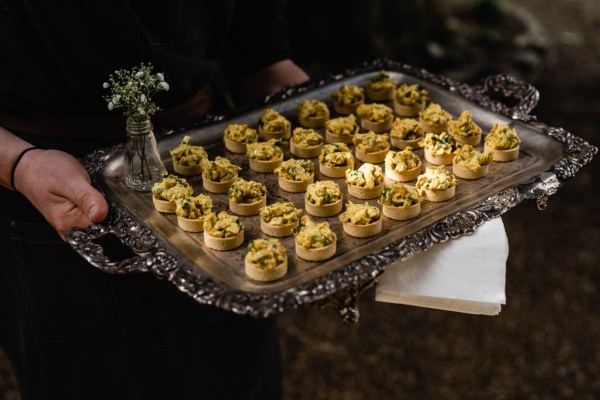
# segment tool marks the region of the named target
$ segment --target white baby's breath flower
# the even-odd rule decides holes
[[[141,102],[144,103],[145,103],[147,99],[145,95],[143,94],[141,94],[140,99]]]
[[[106,89],[110,87],[109,86],[108,82],[104,82],[102,86],[105,90]]]
[[[143,73],[144,72],[140,70],[141,71],[139,71],[134,75],[137,79],[138,78],[142,77]]]
[[[112,101],[108,103],[108,108],[109,110],[113,110],[114,108],[114,104]]]
[[[159,87],[163,90],[168,91],[169,89],[170,88],[168,83],[163,81],[164,82],[160,82]]]
[[[156,74],[157,78],[161,81],[164,81],[164,74],[162,73],[158,73]]]

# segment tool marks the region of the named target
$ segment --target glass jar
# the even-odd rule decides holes
[[[138,122],[127,119],[127,142],[125,152],[125,182],[128,187],[138,191],[149,191],[156,182],[160,181],[167,172],[161,159],[153,130],[153,125],[148,117],[145,121]]]

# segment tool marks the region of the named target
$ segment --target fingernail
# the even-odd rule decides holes
[[[97,207],[94,205],[92,205],[88,210],[88,218],[92,221],[94,220],[96,212],[97,212]]]

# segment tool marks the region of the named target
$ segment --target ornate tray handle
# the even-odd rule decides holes
[[[518,103],[513,106],[507,106],[507,113],[511,118],[528,122],[536,119],[535,116],[529,115],[533,109],[537,106],[540,96],[539,92],[534,86],[515,77],[508,75],[499,74],[489,76],[483,79],[479,85],[473,86],[473,90],[477,92],[480,96],[493,98],[493,94],[501,94],[508,99],[513,99]]]
[[[106,220],[100,224],[95,224],[86,229],[76,228],[69,230],[66,234],[67,240],[71,246],[91,264],[107,273],[118,274],[153,271],[158,278],[168,278],[178,267],[178,262],[176,258],[168,254],[158,243],[152,232],[142,225],[132,220],[130,216],[121,211],[115,204],[111,204],[109,214]],[[111,236],[116,237],[126,249],[128,257],[113,260],[105,251],[104,246],[99,242]]]

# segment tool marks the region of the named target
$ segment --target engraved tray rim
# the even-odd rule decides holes
[[[572,178],[585,164],[589,163],[598,149],[580,138],[560,128],[554,128],[537,121],[536,117],[529,114],[539,101],[539,93],[532,85],[507,75],[495,75],[485,78],[477,86],[458,82],[409,65],[385,59],[380,59],[320,80],[285,90],[267,98],[265,104],[275,103],[324,85],[358,75],[380,70],[397,71],[439,85],[450,92],[473,102],[486,109],[532,126],[562,144],[562,158],[547,171],[527,181],[510,187],[470,207],[453,213],[421,230],[357,260],[342,268],[300,285],[278,292],[262,293],[241,291],[214,280],[205,273],[191,272],[191,264],[172,255],[161,240],[155,236],[145,222],[139,220],[106,193],[110,208],[109,215],[105,221],[85,229],[73,229],[67,232],[66,237],[71,246],[91,264],[108,273],[152,272],[157,278],[166,279],[201,304],[211,305],[240,314],[258,317],[266,317],[307,304],[321,301],[344,289],[355,288],[372,281],[384,271],[387,265],[410,257],[448,239],[470,234],[485,221],[500,216],[525,199],[536,199],[539,207],[543,207],[548,196],[554,194],[565,181]],[[109,148],[97,150],[82,160],[95,186],[102,190],[101,172],[112,157],[122,151],[122,144]],[[135,253],[134,257],[119,261],[112,261],[94,240],[110,233],[115,235]],[[181,126],[163,133],[169,135],[225,119],[223,115],[208,115],[193,126]],[[515,98],[518,104],[512,108],[487,96],[492,92]]]

